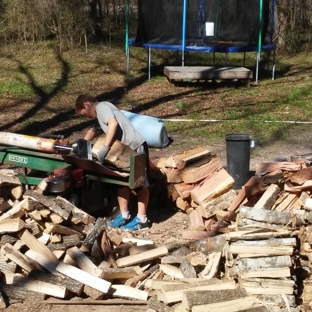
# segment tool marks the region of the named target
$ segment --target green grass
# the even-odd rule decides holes
[[[69,51],[58,56],[50,44],[27,45],[22,49],[6,46],[0,50],[0,57],[2,65],[0,69],[0,104],[2,108],[1,131],[26,131],[30,134],[41,132],[65,132],[69,135],[87,125],[85,120],[74,118],[73,108],[76,97],[82,93],[91,93],[111,101],[123,109],[133,109],[140,113],[159,117],[165,119],[192,119],[194,122],[175,122],[165,121],[169,136],[191,137],[213,144],[223,141],[226,134],[233,133],[249,133],[263,144],[287,139],[291,131],[305,126],[283,122],[291,121],[312,121],[312,80],[311,76],[312,58],[308,53],[302,53],[292,57],[286,56],[280,57],[277,52],[277,78],[273,80],[262,75],[257,85],[253,84],[249,89],[239,86],[220,83],[216,85],[190,82],[176,85],[170,84],[163,74],[163,66],[177,63],[177,52],[152,50],[152,79],[147,81],[146,58],[146,51],[138,48],[131,48],[130,77],[126,78],[126,57],[122,45],[107,48],[102,46],[90,46],[86,55],[84,48]],[[202,53],[186,55],[186,60],[191,64],[206,64],[212,60],[212,55]],[[229,62],[234,65],[242,65],[242,55],[237,53],[229,56]],[[252,66],[255,62],[255,55],[251,53],[246,56],[246,66]],[[216,63],[224,64],[224,54],[216,54]]]

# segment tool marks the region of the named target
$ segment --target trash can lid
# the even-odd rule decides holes
[[[225,135],[225,140],[232,141],[248,141],[252,139],[251,135],[247,134],[229,134]]]

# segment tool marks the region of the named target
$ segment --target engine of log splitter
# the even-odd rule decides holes
[[[84,173],[82,169],[58,168],[57,168],[45,179],[47,186],[45,193],[50,195],[61,196],[67,198],[71,201],[76,201],[75,199],[77,191],[81,190],[85,183]]]

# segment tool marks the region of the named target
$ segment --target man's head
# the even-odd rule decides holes
[[[83,117],[84,116],[91,118],[95,118],[96,116],[96,112],[95,107],[96,109],[96,104],[98,103],[97,99],[93,96],[88,94],[80,94],[76,100],[75,104],[76,112],[78,115]]]

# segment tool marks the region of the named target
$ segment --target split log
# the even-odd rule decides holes
[[[201,252],[204,254],[208,254],[212,252],[222,252],[225,248],[229,248],[228,246],[227,239],[225,234],[223,234],[213,237],[208,237],[208,238],[193,242],[189,245],[192,250]]]
[[[201,215],[195,210],[189,214],[190,226],[192,230],[199,231],[205,231],[205,228],[203,220]]]
[[[59,298],[65,298],[67,294],[67,290],[66,287],[53,284],[37,280],[35,280],[28,278],[24,278],[19,280],[17,285],[25,289],[39,293]]]
[[[65,210],[71,213],[71,217],[70,219],[72,223],[77,224],[82,223],[87,225],[88,224],[93,223],[95,222],[95,218],[84,211],[78,208],[74,205],[64,198],[60,196],[57,196],[55,200],[56,203]]]
[[[82,252],[75,246],[67,250],[67,254],[72,258],[79,268],[86,272],[98,277],[101,276],[102,272],[100,269],[98,269],[96,265]]]
[[[193,308],[196,306],[207,305],[205,304],[213,303],[224,302],[240,298],[244,298],[248,296],[246,291],[243,289],[226,289],[222,290],[217,290],[213,291],[209,290],[200,290],[196,292],[190,291],[185,291],[182,296],[182,304],[183,308],[189,311],[193,311]]]
[[[131,267],[127,268],[111,268],[103,270],[102,268],[102,273],[100,277],[106,280],[121,279],[128,279],[133,277],[137,275],[136,271],[132,268]]]
[[[87,285],[84,285],[84,292],[86,295],[94,300],[102,300],[104,297],[104,293],[93,288]]]
[[[23,229],[25,225],[24,221],[20,220],[22,219],[16,218],[18,219],[11,219],[0,221],[0,234],[7,233],[12,233],[17,232]]]
[[[244,272],[238,272],[240,279],[257,278],[269,278],[276,279],[281,278],[281,279],[290,277],[291,275],[290,269],[289,267],[287,268],[260,268],[251,270]]]
[[[191,163],[210,155],[212,153],[211,152],[201,147],[196,147],[184,151],[180,153],[175,154],[171,156],[167,159],[164,162],[166,166],[179,169],[182,169]]]
[[[208,179],[207,179],[200,185],[195,187],[191,192],[191,196],[195,203],[199,204],[204,201],[215,198],[228,191],[232,187],[234,183],[234,179],[222,168],[214,174]]]
[[[238,260],[236,264],[239,271],[241,272],[245,272],[253,270],[256,270],[260,268],[266,269],[271,268],[280,268],[291,267],[292,265],[291,257],[289,256],[277,256],[275,257],[268,257],[250,258],[242,259]]]
[[[134,155],[137,153],[136,152],[126,145],[117,140],[115,140],[108,153],[105,158],[105,161],[112,164],[116,167],[121,169],[130,168],[130,156]],[[105,137],[105,135],[101,135],[98,139],[93,146],[92,150],[92,154],[96,157],[98,152],[102,147],[104,143]]]
[[[5,309],[7,306],[6,300],[4,299],[1,289],[0,290],[0,309]]]
[[[89,286],[98,290],[104,293],[107,293],[111,285],[111,283],[104,280],[96,277],[75,267],[60,262],[55,269],[62,274],[78,281]]]
[[[60,286],[64,286],[65,287],[74,294],[78,296],[80,296],[82,292],[84,284],[80,282],[68,277],[66,277],[63,275],[57,276],[45,271],[41,271],[35,270],[37,271],[32,271],[29,275],[30,278],[37,280],[53,284]]]
[[[159,269],[159,264],[156,264],[144,272],[136,276],[134,276],[127,280],[125,284],[127,286],[135,287],[139,284],[138,283],[146,279],[157,270]]]
[[[288,255],[292,255],[294,251],[294,248],[289,246],[261,246],[253,245],[245,246],[239,245],[241,246],[230,245],[230,252],[233,254],[252,254],[257,255],[255,254],[262,255],[271,256]]]
[[[216,279],[212,279],[210,280],[202,281],[197,283],[195,282],[191,284],[186,284],[169,285],[165,285],[161,286],[162,301],[168,304],[176,302],[182,301],[183,292],[188,291],[196,292],[200,290],[212,290],[233,289],[237,288],[234,281],[223,281]]]
[[[18,240],[19,239],[13,236],[4,234],[5,235],[1,235],[0,240],[0,247],[6,244],[7,243],[11,244],[15,244]]]
[[[191,264],[186,258],[181,264],[180,267],[179,267],[182,273],[183,277],[188,278],[196,278],[197,276],[197,274],[194,268]]]
[[[167,264],[161,264],[160,266],[160,270],[165,274],[169,276],[174,279],[184,278],[182,271],[180,269],[173,265]]]
[[[1,282],[0,287],[1,291],[9,298],[11,299],[29,301],[35,301],[44,300],[46,297],[46,295],[41,293],[29,290],[17,285],[10,285],[2,284]]]
[[[52,264],[57,265],[58,261],[58,260],[54,254],[43,244],[36,239],[32,234],[27,231],[29,230],[26,230],[18,234],[19,238],[31,249],[42,255],[45,258]]]
[[[21,183],[18,177],[18,173],[11,169],[0,169],[0,185],[12,185],[10,184],[17,185],[21,185]]]
[[[63,209],[58,205],[57,205],[55,201],[35,191],[27,190],[24,194],[24,196],[28,196],[38,201],[44,205],[52,211],[62,217],[66,220],[68,220],[70,215],[67,211]]]
[[[214,252],[208,255],[208,261],[203,271],[198,274],[198,277],[205,279],[211,279],[216,276],[220,263],[222,253],[220,252]]]
[[[24,215],[25,213],[28,209],[28,198],[24,199],[20,202],[15,205],[8,211],[2,215],[0,217],[0,221],[2,221],[13,218],[18,218]]]
[[[294,237],[290,237],[288,238],[272,238],[264,240],[246,241],[242,240],[234,242],[231,243],[231,246],[255,246],[253,245],[261,246],[265,246],[269,247],[269,246],[273,247],[284,246],[290,246],[295,247],[297,244],[296,238]]]
[[[3,201],[0,205],[0,212],[4,212],[9,209],[14,205],[13,201],[11,199]]]
[[[45,228],[44,232],[48,234],[53,234],[72,235],[77,235],[81,237],[83,236],[83,234],[71,228],[57,224],[49,223],[51,222],[46,222],[45,225],[46,228]]]
[[[189,201],[182,198],[183,197],[178,197],[176,200],[176,207],[183,211],[185,211],[191,207],[191,206]]]
[[[42,217],[41,213],[37,210],[36,209],[28,213],[28,214],[33,220],[38,221],[42,221]],[[51,212],[48,209],[49,213]]]
[[[230,190],[221,195],[214,199],[207,201],[201,202],[200,204],[203,208],[205,212],[205,215],[201,215],[206,218],[207,218],[214,213],[219,210],[225,210],[229,208],[231,204],[236,198],[237,196],[235,190],[231,189]]]
[[[243,202],[247,197],[247,194],[246,189],[251,186],[257,185],[259,181],[259,178],[255,176],[252,176],[242,188],[239,192],[237,196],[233,202],[232,202],[228,208],[228,211],[236,211],[237,209]]]
[[[186,183],[196,183],[201,180],[205,179],[209,179],[217,173],[218,171],[222,169],[222,163],[220,158],[216,156],[214,156],[210,158],[209,162],[205,161],[202,165],[202,162],[192,164],[192,165],[185,168],[180,172],[181,174],[182,180]]]
[[[131,256],[126,257],[117,259],[116,263],[118,267],[124,267],[140,263],[154,259],[168,254],[168,250],[166,246],[162,246],[157,248],[143,252],[142,253]]]
[[[183,182],[183,183],[174,184],[174,186],[176,190],[182,199],[186,199],[190,197],[191,196],[191,192],[195,187],[195,185],[193,184],[187,184]]]
[[[97,218],[97,219],[94,225],[91,230],[87,235],[83,243],[83,245],[88,246],[92,246],[94,243],[102,233],[107,227],[107,223],[105,219],[106,218]]]
[[[168,255],[161,258],[161,263],[164,264],[180,264],[187,258],[183,255],[174,255],[170,254],[172,255]]]
[[[29,272],[38,268],[37,267],[34,263],[31,262],[29,258],[20,252],[11,245],[9,244],[7,244],[2,247],[4,252],[5,252],[7,257],[18,265],[26,271]]]
[[[11,195],[14,200],[20,200],[21,196],[22,197],[24,190],[22,185],[20,185],[12,187],[10,193],[11,191]]]
[[[292,280],[284,280],[264,279],[260,279],[256,278],[254,279],[250,279],[242,280],[241,284],[246,290],[248,294],[261,294],[259,295],[268,294],[285,294],[289,295],[293,294],[295,282]]]
[[[272,207],[272,210],[283,212],[283,211],[287,211],[291,210],[293,206],[295,203],[299,198],[298,194],[294,194],[288,193],[287,196],[285,196],[281,202],[277,204]]]
[[[49,218],[53,224],[59,224],[63,223],[64,219],[62,217],[55,213],[51,213],[49,216]]]
[[[58,243],[54,243],[50,242],[47,246],[51,251],[58,250],[66,250],[71,247],[76,246],[80,246],[82,243],[81,239],[81,235],[75,234],[73,235],[69,235],[63,236],[62,242]]]
[[[292,173],[288,176],[288,180],[295,184],[300,185],[301,185],[308,180],[311,180],[312,178],[312,167],[308,167],[293,173]]]
[[[266,190],[258,201],[254,206],[254,208],[258,208],[271,209],[277,198],[279,193],[281,191],[279,186],[275,184],[271,184]]]
[[[293,172],[298,171],[302,169],[302,165],[300,164],[296,164],[292,162],[268,162],[264,163],[260,163],[256,164],[256,173],[263,174],[263,173],[272,172],[277,170],[288,171]]]
[[[290,237],[292,233],[290,230],[282,228],[271,228],[263,227],[259,226],[258,228],[256,227],[253,229],[236,231],[234,232],[229,232],[223,235],[226,235],[226,239],[230,241],[243,240],[257,240],[273,238],[280,237]]]
[[[7,262],[1,258],[0,259],[0,270],[1,272],[6,274],[7,273],[15,273],[16,271],[17,265],[15,263],[11,262]]]
[[[133,288],[128,286],[122,285],[117,285],[113,284],[109,290],[108,294],[114,297],[120,297],[133,299],[140,300],[147,300],[148,296],[148,292]]]

